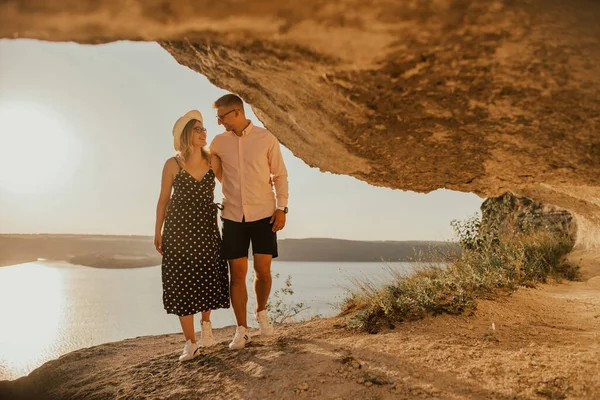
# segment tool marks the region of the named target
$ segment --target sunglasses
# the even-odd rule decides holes
[[[193,128],[194,132],[201,134],[201,133],[205,133],[207,132],[206,128],[202,127],[195,127]]]

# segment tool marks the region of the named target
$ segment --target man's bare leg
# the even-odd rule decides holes
[[[242,326],[247,328],[247,307],[248,297],[246,285],[246,278],[248,267],[248,261],[247,257],[229,260],[230,270],[230,291],[232,307],[237,321],[237,326]]]
[[[254,267],[255,271],[254,288],[256,297],[257,307],[256,312],[258,312],[266,309],[266,308],[272,285],[271,267],[272,255],[262,254],[254,254]]]

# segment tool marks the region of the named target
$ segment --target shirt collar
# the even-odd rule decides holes
[[[253,123],[251,121],[242,132],[242,135],[238,137],[248,136],[254,127]],[[231,131],[227,131],[228,133],[229,134],[233,136],[237,136],[235,132],[233,130]]]
[[[252,122],[250,122],[246,128],[242,131],[242,136],[246,136],[250,133],[254,126]]]

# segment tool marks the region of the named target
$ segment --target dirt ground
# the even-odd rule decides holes
[[[51,398],[96,399],[111,398],[181,399],[200,398],[256,399],[274,398],[365,399],[412,399],[429,398],[452,399],[600,399],[600,282],[598,257],[594,255],[575,253],[570,257],[583,266],[585,281],[546,284],[534,289],[522,288],[512,295],[493,300],[481,300],[473,316],[438,316],[415,322],[398,324],[395,329],[374,335],[353,332],[343,328],[343,319],[335,318],[278,326],[276,337],[267,339],[256,336],[244,351],[231,352],[226,346],[233,334],[233,327],[215,330],[218,345],[203,351],[200,357],[183,365],[176,360],[183,346],[181,335],[143,337],[79,350],[47,363],[26,377],[13,381],[0,382],[0,398]]]

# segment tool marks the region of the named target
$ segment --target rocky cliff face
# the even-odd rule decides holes
[[[0,3],[0,37],[100,43],[123,39],[157,41],[181,63],[205,75],[216,85],[243,96],[264,124],[297,156],[321,170],[351,175],[375,185],[421,192],[444,188],[494,197],[507,191],[570,210],[580,226],[579,244],[595,248],[600,234],[600,29],[600,3],[593,0],[443,0],[421,1],[360,0],[283,2],[272,0],[211,2],[183,0],[163,1],[66,0],[26,1],[7,0]]]
[[[510,193],[506,193],[499,197],[486,199],[481,206],[482,218],[482,225],[487,225],[502,235],[507,235],[511,236],[523,232],[533,232],[541,230],[553,232],[559,232],[575,240],[577,228],[575,222],[571,213],[563,209],[550,205],[543,204],[529,199],[516,196]]]

